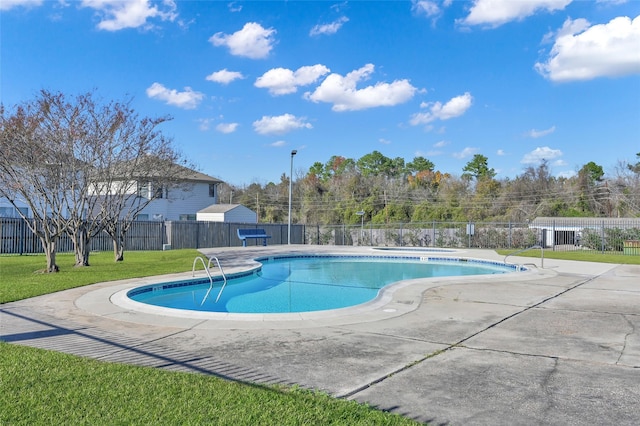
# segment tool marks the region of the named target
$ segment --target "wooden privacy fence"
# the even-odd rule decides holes
[[[540,245],[553,250],[587,250],[624,254],[636,254],[640,249],[635,248],[634,241],[640,241],[640,219],[574,218],[541,218],[528,223],[508,223],[437,222],[382,224],[363,223],[356,225],[313,225],[297,224],[291,225],[291,244],[300,244],[370,246],[517,249]],[[268,245],[288,244],[288,224],[255,224],[193,221],[135,221],[126,235],[125,250],[151,250],[218,247],[240,247],[242,243],[237,236],[237,229],[264,229],[270,237]],[[15,254],[42,253],[42,248],[39,239],[33,235],[21,218],[0,218],[0,254]],[[110,251],[113,247],[111,239],[106,233],[102,232],[91,239],[91,251]],[[72,252],[73,248],[70,238],[65,235],[58,240],[58,252]],[[248,245],[263,244],[257,240],[249,240]]]
[[[237,238],[237,229],[263,228],[270,235],[269,244],[287,244],[288,224],[253,224],[187,221],[135,221],[125,235],[125,250],[162,250],[169,247],[177,249],[182,248],[197,248],[242,246],[242,242]],[[22,218],[0,218],[0,254],[23,254],[42,253],[43,249],[39,238],[33,234]],[[90,239],[90,246],[92,251],[108,251],[113,249],[112,239],[106,232],[102,232]],[[291,225],[291,242],[297,244],[304,244],[305,225]],[[73,244],[68,235],[63,235],[58,239],[57,252],[73,252]],[[247,245],[255,245],[256,241],[250,241]]]
[[[168,244],[175,249],[186,248],[231,247],[242,246],[242,242],[237,235],[237,229],[264,229],[271,237],[268,241],[269,245],[287,244],[288,224],[268,224],[264,223],[254,224],[221,222],[169,221],[165,223]],[[291,226],[291,243],[296,244],[305,244],[305,225],[296,224]],[[262,241],[247,241],[247,245],[262,245]]]
[[[39,238],[33,234],[23,219],[19,218],[0,218],[0,254],[31,254],[44,252]],[[160,222],[144,222],[134,222],[126,234],[125,243],[125,250],[162,250],[165,239],[164,223]],[[113,250],[113,243],[111,237],[105,232],[101,232],[97,235],[92,237],[90,241],[90,250],[95,251],[106,251]],[[73,252],[73,244],[71,239],[68,235],[64,234],[58,238],[56,251],[61,253],[68,252]]]

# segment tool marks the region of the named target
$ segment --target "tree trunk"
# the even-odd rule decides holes
[[[124,261],[124,239],[119,236],[113,239],[114,254],[115,262],[119,262]]]
[[[47,263],[47,268],[43,271],[46,273],[52,273],[59,272],[59,268],[56,263],[56,243],[55,239],[53,240],[48,240],[42,237],[41,240],[45,254]]]
[[[79,267],[90,266],[89,262],[90,246],[90,239],[85,225],[81,225],[73,236],[74,249],[75,253],[75,267]]]

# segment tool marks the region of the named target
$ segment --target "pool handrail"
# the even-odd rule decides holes
[[[535,245],[510,253],[506,255],[503,261],[506,265],[506,261],[509,256],[512,256],[523,252],[531,249],[535,249],[537,248],[541,250],[541,268],[544,269],[544,249],[545,248],[540,245]],[[531,265],[538,267],[535,264],[531,263]]]
[[[195,274],[195,266],[198,260],[200,260],[210,281],[210,285],[201,303],[201,307],[208,297],[213,287],[213,279],[209,271],[210,270],[212,261],[215,260],[217,265],[220,270],[223,280],[223,284],[221,288],[215,301],[216,304],[218,302],[225,287],[227,283],[227,279],[225,274],[222,268],[218,258],[214,256],[209,257],[207,264],[205,266],[204,260],[201,256],[197,256],[194,260],[192,270],[192,276],[196,275]]]

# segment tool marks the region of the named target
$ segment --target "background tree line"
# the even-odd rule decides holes
[[[640,153],[636,154],[633,162],[619,162],[612,176],[606,178],[602,167],[594,162],[585,163],[573,177],[554,177],[547,161],[525,168],[522,173],[514,178],[496,179],[496,173],[486,156],[477,153],[464,167],[459,175],[437,170],[433,162],[423,157],[416,157],[408,163],[402,158],[388,158],[376,150],[356,160],[335,155],[325,163],[315,162],[305,174],[298,173],[293,182],[292,220],[296,223],[319,224],[357,224],[362,219],[355,212],[365,211],[365,221],[376,223],[443,221],[475,221],[524,222],[540,216],[583,217],[635,217],[640,215]],[[240,203],[256,211],[261,222],[287,222],[289,177],[282,173],[280,182],[263,185],[255,183],[242,187],[223,185],[220,189],[220,202]]]

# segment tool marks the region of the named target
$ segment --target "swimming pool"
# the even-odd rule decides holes
[[[127,291],[127,297],[137,302],[168,308],[192,311],[235,313],[287,313],[331,310],[353,306],[373,300],[384,287],[396,282],[418,278],[491,274],[500,274],[517,270],[514,266],[496,262],[454,258],[394,256],[340,256],[322,255],[288,256],[287,255],[255,259],[263,265],[254,271],[231,276],[218,302],[214,302],[222,283],[221,278],[216,278],[213,291],[206,297],[210,284],[209,279],[199,279],[143,286]]]

